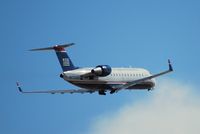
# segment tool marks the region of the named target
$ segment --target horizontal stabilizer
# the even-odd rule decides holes
[[[30,49],[30,51],[38,51],[51,50],[61,51],[65,49],[63,48],[69,47],[75,44],[73,43],[68,43],[70,44],[56,45],[52,47],[38,48],[34,49]]]
[[[63,71],[67,71],[76,69],[77,67],[74,66],[70,58],[65,50],[66,47],[69,47],[75,44],[73,43],[67,43],[69,44],[57,45],[49,47],[41,48],[30,49],[30,51],[40,51],[53,50],[55,51],[58,59]]]

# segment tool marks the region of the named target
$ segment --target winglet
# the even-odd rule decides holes
[[[16,83],[17,87],[19,91],[19,92],[23,93],[23,90],[21,88],[19,83],[17,81]]]
[[[170,59],[168,59],[169,69],[169,71],[173,71],[173,67],[172,67]]]

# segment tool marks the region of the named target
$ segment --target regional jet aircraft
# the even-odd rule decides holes
[[[143,89],[147,89],[148,91],[154,88],[155,84],[155,78],[162,75],[169,73],[173,71],[173,68],[170,62],[170,60],[168,60],[169,69],[165,71],[152,75],[148,70],[141,68],[113,68],[108,65],[98,65],[95,67],[76,67],[72,62],[65,49],[75,44],[73,43],[69,43],[71,44],[57,45],[52,47],[33,49],[29,50],[32,51],[37,51],[54,50],[56,53],[58,59],[63,71],[60,75],[61,78],[70,83],[79,87],[80,89],[74,89],[52,90],[41,90],[37,91],[33,90],[29,91],[23,91],[18,82],[17,85],[18,88],[21,93],[49,93],[53,94],[58,93],[64,94],[65,93],[91,93],[98,92],[100,96],[101,95],[106,95],[107,90],[108,92],[109,90],[110,94],[116,93],[124,89],[128,90]]]

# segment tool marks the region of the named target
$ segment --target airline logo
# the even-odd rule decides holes
[[[63,66],[70,66],[70,63],[69,58],[65,58],[61,59],[63,60]]]

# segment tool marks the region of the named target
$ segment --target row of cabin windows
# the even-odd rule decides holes
[[[113,76],[125,76],[130,77],[135,76],[138,77],[136,76],[140,77],[148,76],[145,74],[122,74],[118,73],[114,73],[110,75]]]

